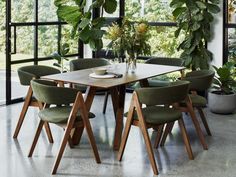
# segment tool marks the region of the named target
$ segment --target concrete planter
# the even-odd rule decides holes
[[[218,94],[220,93],[216,91],[212,91],[208,93],[208,105],[211,112],[221,114],[228,114],[233,113],[236,109],[236,93],[233,93],[228,95],[224,95]]]

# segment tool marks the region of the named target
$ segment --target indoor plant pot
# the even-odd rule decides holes
[[[215,67],[214,68],[216,72],[216,77],[215,75],[213,87],[216,89],[211,91],[210,91],[208,95],[208,105],[211,112],[222,114],[228,114],[233,113],[236,109],[236,91],[235,93],[236,83],[235,79],[236,75],[235,68],[235,63],[233,62],[227,62],[226,64],[219,68]]]
[[[233,113],[236,109],[236,93],[228,94],[221,94],[221,92],[217,91],[210,91],[208,94],[208,105],[211,112],[221,114],[228,114]]]

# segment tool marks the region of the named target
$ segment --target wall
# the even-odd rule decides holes
[[[214,34],[214,36],[212,41],[208,43],[208,48],[212,53],[213,51],[214,57],[212,63],[213,65],[217,66],[221,66],[223,63],[223,29],[223,2],[222,0],[220,5],[221,9],[221,12],[215,15],[215,22],[214,22],[212,30]]]

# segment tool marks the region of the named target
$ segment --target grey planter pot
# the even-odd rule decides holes
[[[208,93],[208,105],[211,112],[221,114],[228,114],[233,113],[236,109],[236,93],[231,94],[227,95],[223,95],[217,94],[211,91],[211,92]]]

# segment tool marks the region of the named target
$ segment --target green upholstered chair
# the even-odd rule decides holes
[[[85,105],[82,93],[77,90],[77,89],[61,87],[57,87],[55,83],[50,81],[42,80],[36,80],[31,81],[32,90],[36,99],[41,103],[46,103],[43,109],[39,111],[38,115],[40,120],[33,142],[29,152],[28,157],[31,157],[35,148],[37,142],[42,128],[45,123],[52,123],[62,127],[65,131],[56,160],[51,174],[55,174],[59,165],[61,159],[67,142],[71,143],[71,131],[76,128],[77,129],[81,127],[85,127],[89,138],[89,141],[92,147],[95,158],[97,163],[100,163],[100,159],[91,126],[88,118],[93,118],[96,116],[93,114],[88,112]]]
[[[21,85],[25,86],[29,86],[27,94],[25,98],[24,104],[14,132],[13,138],[17,138],[18,135],[22,125],[29,106],[38,107],[41,109],[43,105],[39,105],[33,96],[32,89],[30,86],[30,82],[32,79],[36,79],[46,75],[57,74],[61,72],[59,70],[52,67],[40,65],[34,65],[32,66],[25,66],[21,67],[17,70],[19,78]],[[50,125],[45,124],[45,129],[48,136],[50,142],[53,143],[53,140],[49,126]]]
[[[106,65],[110,65],[110,62],[108,60],[101,58],[87,58],[85,59],[78,59],[70,61],[70,70],[73,71],[87,69],[95,67],[106,66]],[[103,106],[103,112],[105,115],[107,104],[108,96],[109,94],[107,90],[102,89],[98,89],[97,92],[98,93],[105,92],[105,96]],[[75,87],[76,88],[82,92],[85,92],[87,87],[82,85],[76,84]]]
[[[177,81],[168,86],[152,88],[153,87],[142,88],[136,89],[133,94],[129,110],[127,114],[127,118],[125,127],[118,155],[118,160],[121,161],[126,144],[130,129],[132,125],[140,127],[142,132],[148,153],[149,157],[153,170],[157,176],[158,172],[149,136],[147,130],[149,128],[157,128],[159,130],[158,133],[159,140],[161,136],[163,127],[166,123],[178,121],[182,134],[189,158],[192,159],[194,158],[192,152],[188,137],[182,117],[182,113],[177,109],[168,105],[170,105],[185,100],[187,96],[189,89],[189,81]],[[146,107],[142,106],[146,104]],[[165,105],[167,106],[159,106],[161,105]]]
[[[197,109],[198,111],[207,133],[207,134],[211,136],[211,132],[208,125],[207,121],[202,108],[206,107],[207,105],[207,100],[205,97],[198,95],[198,92],[204,92],[208,90],[211,87],[213,80],[215,72],[211,70],[201,70],[199,71],[194,71],[187,73],[185,78],[183,80],[191,81],[190,82],[190,90],[192,94],[189,95],[192,103],[193,107]]]
[[[197,71],[193,71],[186,74],[186,76],[181,80],[185,80],[190,82],[190,88],[191,94],[189,94],[189,100],[191,103],[191,108],[187,108],[187,105],[184,103],[180,103],[179,108],[182,112],[186,112],[189,113],[192,119],[199,137],[204,149],[208,149],[207,145],[203,136],[201,128],[199,123],[194,112],[194,108],[198,109],[199,114],[204,126],[207,133],[207,134],[211,136],[211,132],[205,116],[203,110],[203,108],[207,106],[207,101],[205,97],[198,95],[198,92],[201,92],[205,91],[210,88],[214,77],[214,71],[208,70],[201,70]],[[165,130],[161,142],[161,146],[163,146],[166,140],[166,138],[171,131],[173,127],[173,124],[169,124]]]
[[[149,59],[144,63],[151,64],[163,65],[172,66],[182,66],[183,64],[183,60],[179,58],[170,58],[158,57],[154,57]],[[151,87],[157,87],[168,86],[170,83],[171,82],[167,80],[163,80],[153,79],[153,78],[148,80],[150,88]],[[131,87],[135,88],[140,88],[140,84],[138,82],[133,86]],[[181,77],[183,77],[184,73],[184,71],[182,70],[179,72],[181,73]]]

